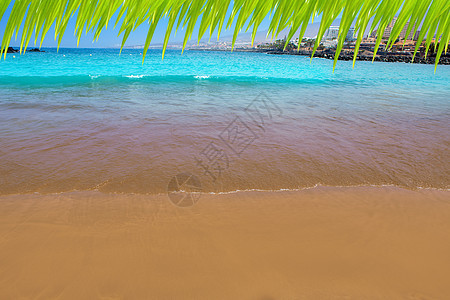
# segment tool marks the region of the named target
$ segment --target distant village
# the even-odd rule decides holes
[[[360,44],[356,60],[373,61],[397,62],[433,64],[435,63],[437,45],[435,36],[431,41],[431,45],[425,58],[425,42],[422,42],[412,62],[416,42],[420,36],[420,31],[412,32],[407,35],[408,22],[404,27],[391,49],[385,47],[395,23],[396,19],[395,17],[391,23],[387,26],[383,34],[380,45],[374,58],[375,45],[378,34],[376,30],[364,38]],[[269,43],[259,43],[253,46],[249,43],[235,43],[234,51],[257,52],[262,52],[270,54],[277,54],[300,55],[311,56],[316,42],[316,37],[311,38],[303,38],[299,45],[298,38],[290,41],[286,44],[286,38],[277,40]],[[334,59],[336,49],[338,42],[339,26],[331,26],[325,33],[320,44],[314,53],[314,57],[318,57],[330,59]],[[354,52],[356,41],[355,32],[354,28],[350,28],[346,36],[345,42],[339,56],[338,60],[353,60]],[[218,50],[231,50],[231,42],[223,42],[214,44],[201,44],[197,46],[191,47],[191,49]],[[438,64],[450,64],[450,53],[442,53]]]

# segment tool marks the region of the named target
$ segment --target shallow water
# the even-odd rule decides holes
[[[342,186],[371,185],[393,185],[415,189],[423,187],[449,189],[450,146],[450,66],[439,66],[435,75],[434,66],[410,64],[357,62],[355,69],[351,69],[351,62],[340,62],[332,73],[332,61],[298,56],[278,56],[254,53],[239,53],[186,51],[182,56],[179,51],[169,50],[161,61],[161,51],[150,51],[143,65],[140,50],[125,50],[119,57],[118,50],[62,49],[57,53],[51,48],[46,53],[8,54],[6,61],[0,61],[0,194],[64,192],[74,190],[94,190],[129,193],[164,193],[172,177],[180,173],[188,172],[198,177],[200,190],[207,192],[222,192],[253,189],[269,190],[300,189],[317,185]]]

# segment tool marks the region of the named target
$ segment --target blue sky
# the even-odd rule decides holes
[[[88,33],[87,35],[83,34],[80,41],[79,47],[84,48],[92,48],[90,47],[100,48],[119,47],[122,41],[122,36],[118,36],[119,28],[113,28],[114,22],[116,19],[116,15],[115,15],[109,25],[107,30],[103,30],[98,41],[93,42],[93,33]],[[131,34],[127,40],[126,46],[144,45],[149,25],[145,22]],[[76,18],[74,16],[69,22],[66,32],[61,43],[61,47],[66,48],[71,48],[77,46],[76,38],[74,37],[75,23]],[[168,20],[164,19],[160,21],[153,38],[152,45],[160,44],[163,42]],[[57,43],[54,38],[54,32],[52,27],[48,33],[44,40],[43,47],[56,47]],[[7,18],[11,11],[13,3],[11,4],[0,22],[0,41],[7,23]],[[169,43],[181,43],[184,38],[184,30],[180,29],[175,36],[173,33]],[[269,16],[263,22],[259,28],[263,31],[269,27]],[[11,41],[11,46],[16,47],[20,45],[20,32],[18,38],[19,39]],[[221,36],[225,37],[233,34],[233,30],[223,30]],[[34,47],[34,36],[30,43],[30,47]],[[195,34],[191,41],[196,43],[197,39]],[[217,40],[214,36],[212,40]]]
[[[113,29],[112,26],[108,26],[107,30],[104,29],[101,34],[99,40],[93,43],[93,33],[84,34],[81,36],[79,47],[83,48],[96,47],[102,48],[109,47],[114,47],[121,43],[122,37],[117,35],[119,34],[118,28]],[[78,46],[74,34],[76,17],[73,17],[69,22],[61,43],[61,47],[65,47],[69,48]],[[129,36],[127,45],[143,44],[147,33],[148,24],[144,24]],[[154,42],[162,41],[164,37],[165,31],[164,29],[167,24],[167,20],[162,20],[158,28],[155,33],[154,38]],[[57,43],[54,39],[54,31],[52,27],[48,33],[44,40],[43,47],[56,47]],[[0,23],[0,31],[2,36],[7,23],[7,17],[10,14],[12,5],[10,5]],[[20,45],[19,35],[17,41],[12,41],[10,46],[16,46]],[[109,25],[115,25],[111,21]],[[30,44],[34,44],[34,42],[30,42]]]

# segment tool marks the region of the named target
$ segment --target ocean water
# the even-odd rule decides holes
[[[436,74],[432,65],[358,62],[353,70],[351,62],[339,62],[333,74],[331,60],[294,56],[236,52],[184,51],[168,50],[163,61],[160,50],[151,50],[142,65],[142,50],[124,50],[120,56],[117,49],[59,49],[44,49],[46,53],[8,54],[6,60],[0,62],[0,194],[49,193],[96,190],[104,192],[152,194],[165,193],[172,183],[186,174],[193,174],[195,189],[206,192],[229,192],[239,190],[266,190],[301,189],[319,185],[332,186],[373,186],[392,185],[414,189],[425,188],[448,189],[450,181],[450,66],[438,66]]]

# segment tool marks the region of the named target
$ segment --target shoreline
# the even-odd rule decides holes
[[[378,51],[374,60],[372,55],[364,55],[363,51],[360,51],[357,56],[356,61],[365,61],[386,62],[397,62],[419,64],[435,64],[435,56],[428,56],[427,58],[416,56],[413,62],[412,60],[412,54],[408,53],[407,54],[399,53],[393,53]],[[209,49],[188,49],[191,51],[199,51],[236,52],[263,53],[273,55],[283,55],[304,56],[311,57],[312,51],[308,50],[302,50],[298,51],[296,50],[286,51],[271,49],[229,49],[215,49],[211,48]],[[319,50],[314,53],[314,58],[322,58],[334,60],[334,50]],[[443,53],[438,64],[439,65],[450,65],[450,54]],[[353,52],[345,54],[341,52],[338,61],[353,61]]]
[[[425,298],[445,299],[450,290],[444,278],[450,277],[450,241],[448,237],[450,225],[450,204],[447,191],[411,191],[390,187],[379,188],[362,187],[358,188],[319,188],[295,192],[246,192],[222,195],[205,195],[194,207],[177,208],[164,196],[124,195],[106,195],[99,192],[77,192],[54,195],[21,195],[0,197],[0,269],[0,298],[62,298],[66,299],[111,298],[154,298],[163,299],[184,298],[207,299],[335,299],[346,298],[383,299]]]
[[[214,196],[240,194],[253,193],[294,193],[306,191],[334,190],[347,189],[394,189],[413,192],[429,191],[444,192],[450,192],[450,188],[428,187],[413,187],[399,186],[392,184],[373,185],[369,184],[341,186],[336,186],[317,184],[313,186],[294,188],[264,189],[253,188],[245,189],[239,189],[227,191],[205,191],[201,190],[195,193],[202,195],[200,197],[209,196]],[[151,192],[147,193],[137,192],[128,192],[112,191],[95,189],[79,190],[75,189],[73,190],[51,192],[31,191],[23,193],[14,193],[0,194],[0,202],[2,198],[17,197],[39,196],[37,197],[54,196],[72,194],[77,194],[81,195],[88,194],[96,194],[106,196],[116,196],[120,195],[125,196],[156,197],[167,197],[167,192]]]

